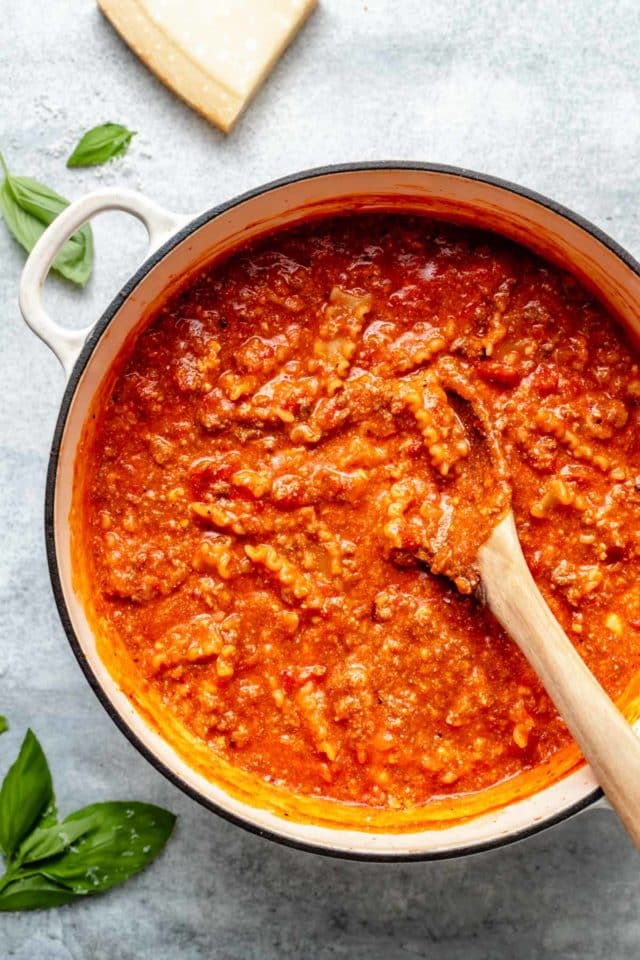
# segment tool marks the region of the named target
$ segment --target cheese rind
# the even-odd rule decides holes
[[[318,0],[196,0],[104,0],[97,0],[101,10],[132,49],[158,77],[195,109],[224,130],[228,132],[266,75],[317,4]]]

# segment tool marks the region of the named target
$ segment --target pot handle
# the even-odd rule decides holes
[[[111,210],[119,210],[133,215],[145,225],[149,239],[148,254],[152,253],[192,218],[168,211],[140,193],[122,189],[92,192],[70,204],[48,227],[37,241],[26,262],[21,275],[19,301],[23,318],[32,331],[45,342],[58,358],[68,378],[87,337],[93,328],[94,323],[79,330],[65,328],[56,322],[45,310],[42,300],[42,289],[48,273],[62,246],[85,222],[98,213]]]

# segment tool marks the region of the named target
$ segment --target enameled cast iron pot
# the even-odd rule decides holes
[[[97,653],[95,638],[72,586],[70,512],[74,465],[83,426],[94,395],[120,348],[148,310],[178,281],[240,244],[279,227],[313,217],[363,210],[409,211],[489,229],[510,237],[575,274],[610,309],[636,341],[640,342],[640,264],[598,229],[555,202],[514,185],[462,169],[424,164],[386,163],[339,166],[308,171],[268,184],[194,218],[169,213],[138,193],[116,190],[93,193],[70,205],[43,234],[24,267],[19,300],[26,323],[56,353],[68,378],[52,445],[46,495],[46,541],[53,592],[68,638],[87,679],[112,718],[141,753],[181,789],[221,815],[260,834],[294,846],[345,857],[382,860],[423,859],[465,855],[525,837],[595,804],[603,797],[588,767],[581,767],[540,792],[466,822],[413,833],[374,833],[294,822],[240,800],[195,772],[143,718],[111,677]],[[61,246],[85,221],[103,210],[126,210],[143,222],[149,234],[150,254],[97,322],[77,332],[60,327],[45,311],[41,298],[43,282]]]

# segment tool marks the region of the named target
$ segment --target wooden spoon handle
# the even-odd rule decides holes
[[[550,610],[537,587],[524,559],[511,510],[479,550],[478,561],[486,604],[504,628],[516,642],[533,667],[592,768],[595,775],[638,849],[640,849],[640,740],[584,663]]]

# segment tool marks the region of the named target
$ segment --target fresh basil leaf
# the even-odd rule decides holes
[[[55,799],[56,798],[52,796],[51,802],[45,810],[37,824],[35,829],[45,828],[56,825],[58,821],[57,818],[57,809]]]
[[[0,848],[8,859],[12,856],[23,839],[31,830],[53,800],[53,789],[51,776],[45,755],[37,739],[31,730],[28,730],[23,742],[17,759],[9,769],[0,788]]]
[[[83,135],[67,161],[67,167],[74,167],[100,165],[115,157],[123,155],[127,150],[130,142],[136,131],[131,131],[122,125],[111,123],[106,123],[91,129]]]
[[[90,817],[84,819],[74,820],[69,822],[57,823],[50,826],[38,827],[29,835],[19,848],[15,859],[21,865],[38,862],[61,854],[94,826],[94,819]]]
[[[10,188],[8,178],[5,179],[0,187],[0,210],[11,233],[29,253],[45,229],[41,222],[20,208]]]
[[[153,805],[136,802],[108,802],[91,805],[75,812],[64,820],[64,826],[91,819],[92,827],[58,859],[40,866],[40,871],[51,880],[65,884],[79,894],[100,892],[124,881],[147,866],[161,851],[172,833],[176,818],[170,812]]]
[[[0,188],[0,211],[10,232],[26,251],[30,252],[46,228],[69,204],[67,200],[40,182],[28,177],[21,177],[10,174],[0,153],[0,163],[4,170],[5,178]],[[53,264],[53,269],[69,280],[81,286],[85,285],[91,273],[93,265],[93,237],[90,225],[86,224],[65,243]]]
[[[9,726],[7,720],[4,716],[0,715],[0,734],[4,733],[5,732],[9,729]]]
[[[58,826],[57,810],[55,799],[53,796],[51,801],[35,824],[31,831],[16,852],[14,856],[14,864],[18,864],[22,863],[22,852],[26,845],[30,843],[32,836],[42,830],[46,830],[52,827]]]
[[[18,877],[0,891],[0,911],[11,911],[41,909],[59,906],[75,899],[79,896],[72,890],[51,880],[40,874]]]

